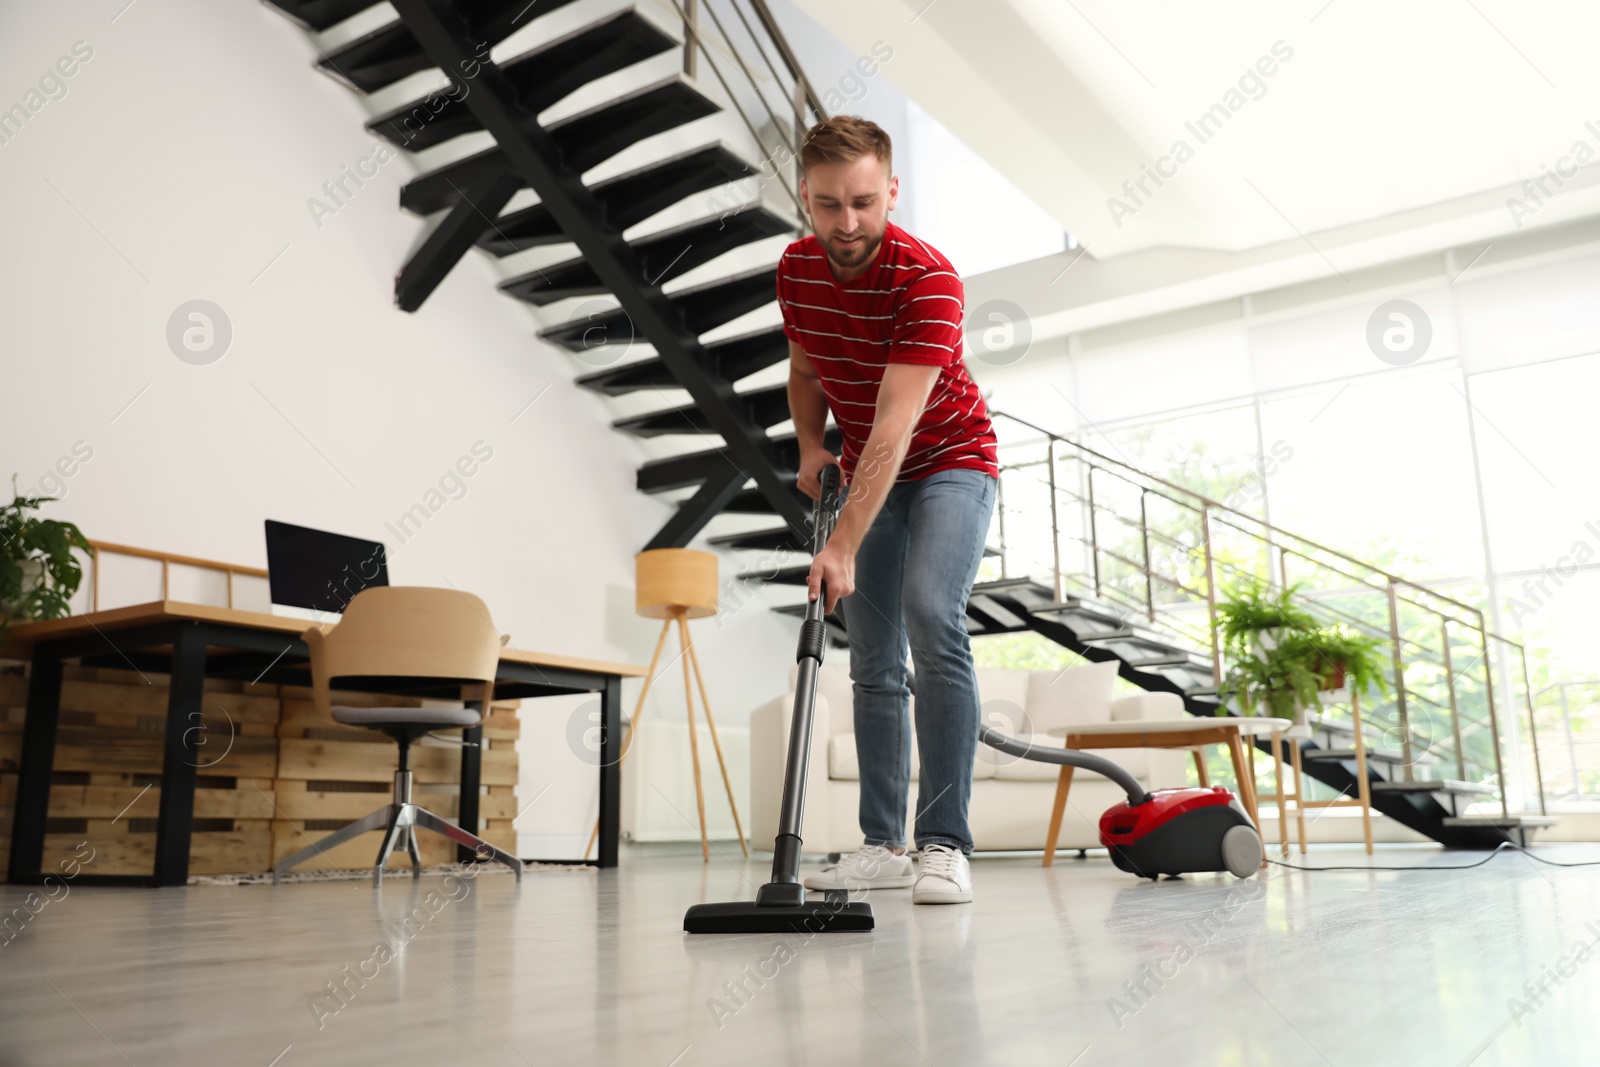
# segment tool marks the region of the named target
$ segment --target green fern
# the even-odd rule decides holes
[[[1309,631],[1317,628],[1317,619],[1294,601],[1301,587],[1298,583],[1276,591],[1252,578],[1239,581],[1216,607],[1219,641],[1231,656],[1251,654],[1261,631]]]

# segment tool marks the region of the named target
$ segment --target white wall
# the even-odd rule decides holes
[[[0,108],[20,102],[56,60],[82,40],[93,54],[0,148],[0,283],[6,296],[0,322],[0,463],[28,492],[76,445],[91,450],[46,514],[78,522],[91,538],[264,566],[262,520],[269,517],[386,541],[396,584],[451,585],[482,594],[517,647],[645,664],[658,628],[633,612],[633,557],[671,511],[634,490],[634,470],[648,450],[608,427],[620,410],[572,381],[589,367],[532,337],[539,324],[526,307],[494,291],[495,266],[474,253],[414,316],[393,308],[392,278],[427,226],[397,209],[397,192],[412,164],[396,157],[318,228],[306,202],[372,148],[360,100],[311,68],[317,53],[301,32],[265,5],[99,1],[85,4],[5,5],[0,19]],[[569,698],[526,707],[522,804],[551,786],[519,824],[526,856],[579,852],[594,813],[593,775],[568,748],[568,714],[584,702]],[[732,722],[781,689],[794,628],[755,606],[695,626],[714,709]],[[218,361],[201,367],[178,360],[165,341],[169,315],[193,298],[215,302],[231,321],[232,344]],[[405,544],[384,527],[422,499],[477,441],[493,455]],[[651,693],[659,714],[682,716],[682,678],[674,668]],[[626,711],[640,688],[624,684]]]

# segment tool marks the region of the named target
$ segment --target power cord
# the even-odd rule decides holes
[[[1600,861],[1562,862],[1546,859],[1534,854],[1525,847],[1506,841],[1497,846],[1489,855],[1474,863],[1464,865],[1364,866],[1302,866],[1267,858],[1268,863],[1293,870],[1313,872],[1322,871],[1454,871],[1472,869],[1487,864],[1505,850],[1510,849],[1523,853],[1536,862],[1557,867],[1577,867],[1600,866]]]

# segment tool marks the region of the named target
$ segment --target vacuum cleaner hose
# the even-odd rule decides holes
[[[1147,802],[1151,797],[1133,775],[1121,766],[1105,758],[1073,749],[1037,746],[1004,734],[988,726],[980,726],[980,739],[989,746],[1007,754],[1034,761],[1066,765],[1093,771],[1115,782],[1125,790],[1130,805],[1136,806]]]

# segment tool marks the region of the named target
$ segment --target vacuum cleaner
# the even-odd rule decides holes
[[[985,726],[980,729],[980,739],[993,748],[1021,758],[1091,770],[1117,783],[1128,797],[1105,811],[1099,821],[1099,839],[1119,869],[1153,880],[1188,873],[1228,871],[1240,878],[1251,876],[1260,868],[1264,855],[1261,838],[1238,800],[1224,786],[1171,788],[1148,791],[1125,768],[1103,757],[1072,749],[1036,746]]]
[[[827,641],[824,607],[827,600],[825,582],[816,599],[808,602],[797,649],[798,672],[778,830],[775,840],[771,879],[757,890],[755,902],[701,903],[688,908],[683,925],[688,933],[799,933],[869,931],[874,928],[874,916],[868,903],[850,901],[847,890],[830,890],[809,899],[800,879],[803,813],[818,675]],[[839,466],[828,463],[821,472],[821,489],[813,511],[813,556],[821,552],[835,524],[842,501]]]

